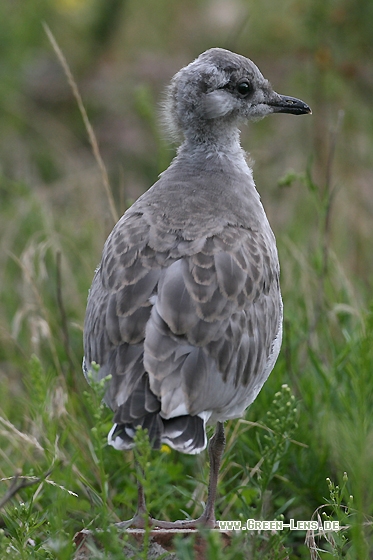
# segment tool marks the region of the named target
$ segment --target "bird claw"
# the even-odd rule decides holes
[[[171,530],[184,529],[197,529],[201,527],[212,528],[219,528],[215,520],[216,519],[203,514],[199,518],[192,520],[180,520],[172,522],[155,519],[142,513],[140,514],[136,514],[132,519],[114,524],[119,528],[125,530],[130,528],[141,529],[148,527],[152,529],[167,529]]]

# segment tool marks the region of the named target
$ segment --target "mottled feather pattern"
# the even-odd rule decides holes
[[[178,434],[179,449],[188,453],[200,451],[192,442],[203,441],[206,445],[206,436],[188,433],[187,426],[204,431],[204,423],[238,417],[255,398],[270,372],[267,365],[278,352],[279,347],[282,309],[279,287],[279,268],[275,240],[254,185],[251,172],[242,155],[215,159],[202,153],[190,155],[187,149],[180,151],[177,157],[156,183],[124,214],[108,237],[89,297],[85,330],[86,365],[93,361],[100,363],[99,377],[113,375],[105,399],[116,415],[116,419],[126,419],[126,442],[137,424],[148,423],[154,431],[150,436],[155,446],[171,438],[166,426],[173,418],[182,417],[186,427],[184,435]],[[155,395],[161,409],[155,413],[150,404]],[[130,424],[131,412],[135,398],[137,414]],[[160,420],[150,422],[149,414],[156,414]],[[189,416],[200,418],[190,424]],[[112,435],[121,431],[119,423]],[[141,389],[146,394],[140,398]]]
[[[94,361],[101,365],[99,376],[113,375],[105,400],[115,412],[115,423],[127,425],[127,436],[137,424],[150,428],[154,447],[159,447],[163,434],[166,442],[166,423],[178,414],[195,416],[208,410],[213,420],[239,416],[251,401],[251,396],[266,380],[261,378],[280,324],[277,254],[271,243],[273,234],[269,228],[261,231],[231,224],[220,224],[218,234],[186,239],[181,229],[173,229],[163,215],[162,220],[146,213],[142,198],[120,220],[106,242],[101,264],[96,274],[89,297],[86,322],[91,327],[85,331],[86,363]],[[120,436],[120,427],[113,432]]]
[[[152,446],[158,450],[163,442],[181,452],[195,454],[207,448],[206,424],[216,424],[216,431],[209,443],[210,474],[206,506],[199,519],[170,523],[160,522],[148,516],[142,482],[138,481],[138,509],[133,519],[120,525],[143,528],[147,517],[149,526],[168,528],[216,527],[215,504],[219,470],[225,443],[223,421],[239,417],[256,398],[274,366],[281,347],[283,314],[276,243],[253,180],[252,172],[240,143],[239,127],[242,122],[275,113],[307,114],[312,110],[302,100],[277,94],[252,61],[223,49],[215,48],[207,51],[178,72],[171,81],[165,106],[166,121],[181,140],[177,155],[155,184],[135,202],[119,221],[108,238],[89,294],[84,332],[85,356],[83,368],[87,377],[93,360],[101,365],[92,372],[100,378],[110,375],[104,400],[114,410],[114,424],[108,435],[108,443],[118,449],[131,449],[138,425],[147,430]]]

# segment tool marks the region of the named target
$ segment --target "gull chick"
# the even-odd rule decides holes
[[[191,527],[199,523],[215,526],[215,502],[218,473],[225,442],[223,422],[241,416],[257,396],[275,364],[281,346],[283,313],[279,281],[279,264],[275,239],[262,205],[240,141],[239,125],[246,121],[259,119],[273,113],[307,114],[312,111],[302,100],[277,94],[254,63],[245,57],[220,48],[214,48],[205,52],[175,75],[169,87],[165,111],[167,124],[181,144],[176,157],[154,185],[127,210],[108,237],[89,293],[84,332],[84,370],[99,379],[111,375],[104,401],[114,411],[114,423],[107,440],[117,449],[131,449],[137,426],[147,429],[152,446],[159,449],[163,442],[182,453],[197,454],[207,447],[206,424],[216,424],[216,432],[209,444],[210,478],[206,509],[198,520],[170,523],[149,518],[151,525],[162,527]],[[138,511],[126,525],[144,526],[144,518],[147,514],[143,490],[139,484]],[[100,365],[98,372],[91,368],[92,361]]]

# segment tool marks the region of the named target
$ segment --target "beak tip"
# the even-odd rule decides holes
[[[282,95],[278,95],[276,101],[270,104],[274,107],[274,112],[283,113],[288,113],[297,115],[308,114],[312,114],[311,108],[304,102],[297,98]]]

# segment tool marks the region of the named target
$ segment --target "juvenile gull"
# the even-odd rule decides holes
[[[89,293],[84,332],[85,357],[83,367],[98,379],[111,375],[104,402],[116,413],[107,441],[117,449],[131,449],[137,425],[147,429],[152,446],[158,449],[163,442],[182,453],[200,453],[207,445],[206,424],[216,424],[216,432],[209,444],[210,478],[206,508],[199,520],[170,523],[149,519],[153,525],[165,527],[188,527],[200,522],[214,527],[217,478],[225,442],[223,422],[240,416],[255,399],[274,366],[281,346],[282,330],[282,303],[279,282],[279,266],[275,239],[262,205],[240,142],[239,123],[274,113],[306,114],[312,112],[308,106],[298,99],[277,94],[252,61],[219,47],[205,52],[175,75],[169,87],[166,108],[168,125],[181,141],[177,156],[155,184],[127,210],[108,237]],[[143,527],[146,509],[143,491],[139,484],[138,511],[131,523]],[[91,369],[92,361],[101,365],[98,373]]]

